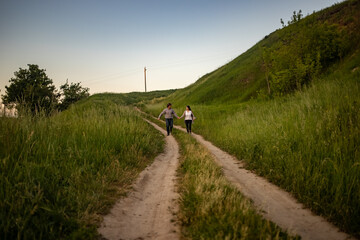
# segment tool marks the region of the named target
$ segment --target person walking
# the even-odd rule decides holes
[[[192,111],[191,110],[190,106],[188,106],[190,105],[186,106],[186,109],[180,118],[184,117],[185,115],[185,123],[187,131],[187,133],[191,134],[191,126],[194,120],[195,119],[196,119]]]
[[[172,104],[170,103],[168,103],[166,108],[161,112],[158,118],[159,121],[161,117],[161,116],[165,114],[166,125],[167,133],[168,137],[172,132],[173,126],[173,116],[178,117],[176,118],[180,119],[173,109],[172,108]]]

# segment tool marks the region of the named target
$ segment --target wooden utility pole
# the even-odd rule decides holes
[[[147,92],[146,81],[146,67],[144,67],[144,78],[145,88],[145,92]]]

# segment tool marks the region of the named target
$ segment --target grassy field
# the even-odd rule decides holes
[[[179,177],[180,205],[179,220],[182,226],[182,237],[185,239],[287,239],[299,239],[299,237],[292,237],[271,222],[264,219],[256,211],[250,200],[246,199],[242,194],[225,179],[221,169],[215,162],[211,154],[200,144],[192,137],[174,128],[173,135],[180,145],[181,158],[180,160]],[[164,127],[164,122],[156,121],[162,127]]]
[[[360,80],[360,46],[345,37],[341,45],[352,44],[352,49],[338,60],[331,63],[315,78],[297,90],[281,96],[274,95],[263,98],[258,89],[266,89],[265,73],[262,71],[260,46],[265,45],[270,46],[284,43],[282,36],[296,30],[303,31],[307,22],[330,22],[343,30],[343,36],[350,36],[354,39],[359,39],[360,19],[353,16],[360,16],[360,5],[358,1],[347,1],[308,17],[305,21],[280,30],[275,31],[233,61],[199,79],[196,83],[176,91],[165,98],[150,101],[142,108],[156,117],[168,102],[172,102],[176,113],[181,114],[189,104],[197,118],[194,123],[193,130],[223,149],[243,160],[247,163],[247,168],[255,171],[293,194],[298,199],[315,212],[324,216],[349,233],[360,236]],[[184,124],[183,121],[175,120],[175,124]],[[285,47],[292,46],[291,40]],[[284,71],[290,70],[284,67]]]
[[[316,212],[325,216],[342,228],[356,235],[360,235],[360,123],[360,71],[353,71],[355,66],[360,66],[360,54],[356,54],[346,65],[341,67],[342,71],[337,71],[300,92],[284,97],[266,101],[262,100],[254,100],[238,104],[210,105],[191,105],[197,119],[194,124],[193,130],[210,140],[223,149],[245,161],[248,169],[253,169],[259,174],[294,194],[298,199]],[[156,117],[166,102],[146,105],[146,109]],[[185,104],[179,107],[174,99],[176,112],[181,113],[185,108]],[[175,123],[182,125],[183,121],[175,120]]]
[[[101,214],[105,213],[120,195],[124,194],[139,172],[162,150],[163,136],[158,132],[143,122],[138,113],[131,108],[118,105],[112,101],[94,97],[73,106],[68,110],[49,118],[42,117],[32,118],[27,117],[13,118],[0,118],[0,239],[88,239],[97,238],[96,226],[99,222]]]
[[[174,92],[176,90],[164,90],[160,91],[142,92],[118,93],[103,93],[95,94],[91,96],[93,101],[97,102],[100,101],[100,102],[104,100],[113,102],[120,105],[125,105],[129,106],[138,105],[140,106],[144,104],[143,103],[153,99],[161,99],[166,97],[170,94]]]
[[[42,117],[0,118],[0,239],[87,239],[96,237],[96,225],[100,219],[99,214],[106,212],[115,199],[126,192],[127,187],[162,148],[162,136],[148,125],[143,123],[138,113],[126,105],[136,104],[155,116],[171,101],[178,115],[182,113],[187,105],[191,105],[197,119],[193,126],[193,130],[246,163],[246,167],[255,171],[293,194],[298,199],[317,213],[325,216],[346,231],[360,237],[360,8],[360,1],[349,0],[307,17],[303,20],[270,34],[245,53],[222,67],[204,76],[193,84],[183,89],[145,93],[111,94],[98,94],[73,106],[68,110],[49,118]],[[181,174],[181,219],[185,238],[204,239],[214,236],[218,238],[289,238],[285,233],[255,213],[249,202],[224,179],[208,152],[186,135],[175,131],[175,136],[181,145],[182,157]],[[266,72],[263,58],[264,48],[269,48],[274,58],[271,75],[272,87],[279,92],[266,95]],[[317,49],[316,53],[329,54],[317,59],[312,49]],[[316,40],[313,45],[306,41],[309,36]],[[293,86],[287,93],[282,84]],[[304,46],[308,48],[308,52],[301,52]],[[184,121],[174,120],[177,125]],[[305,81],[298,84],[299,79]]]

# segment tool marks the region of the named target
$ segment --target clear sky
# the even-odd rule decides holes
[[[201,76],[224,64],[242,53],[271,32],[281,27],[280,18],[288,21],[294,10],[302,9],[304,15],[330,6],[338,0],[331,0],[198,0],[60,0],[0,0],[0,84],[1,94],[4,94],[4,87],[19,67],[25,68],[28,63],[37,64],[45,70],[58,88],[67,79],[71,82],[82,82],[83,86],[90,87],[91,93],[104,92],[144,91],[143,67],[147,67],[148,90],[183,88],[196,80]]]

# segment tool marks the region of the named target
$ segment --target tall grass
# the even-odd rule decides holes
[[[0,118],[0,239],[90,239],[96,237],[96,225],[100,219],[99,214],[104,213],[120,194],[124,194],[128,186],[137,175],[152,159],[162,148],[162,136],[144,122],[135,111],[130,108],[119,106],[107,100],[97,101],[90,98],[62,113],[49,118],[40,117],[36,119],[29,117],[20,117],[16,119]]]
[[[233,154],[247,163],[247,168],[253,170],[294,194],[298,199],[316,212],[327,217],[343,229],[360,237],[360,97],[360,64],[360,54],[356,53],[346,64],[334,67],[334,73],[316,82],[308,88],[289,96],[266,101],[259,101],[255,100],[233,105],[191,105],[197,119],[194,124],[193,130],[203,135],[223,149]],[[160,111],[162,102],[152,105],[147,105],[147,110],[155,115]],[[174,106],[176,111],[184,110],[175,102]]]
[[[296,238],[289,236],[273,223],[264,219],[255,211],[254,207],[249,200],[245,198],[242,194],[225,179],[220,167],[216,165],[211,154],[193,138],[186,134],[175,130],[174,135],[180,144],[181,153],[180,182],[179,186],[180,192],[180,209],[179,218],[182,224],[182,233],[184,238],[197,239],[291,239]]]

